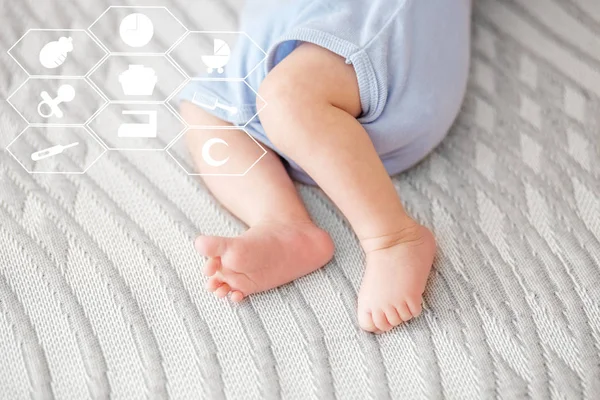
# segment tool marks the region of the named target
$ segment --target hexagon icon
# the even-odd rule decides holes
[[[222,128],[218,129],[189,128],[166,150],[171,156],[188,175],[211,176],[243,176],[263,158],[267,153],[263,147],[243,129],[235,128]],[[244,145],[243,151],[239,146],[240,142],[248,140],[245,136],[250,137],[257,145],[250,150]],[[194,146],[193,161],[187,156],[190,152],[187,146]]]
[[[81,125],[86,123],[106,102],[102,95],[83,78],[44,78],[34,77],[26,80],[7,100],[22,116],[25,120],[32,124],[67,125]]]
[[[104,60],[88,77],[105,96],[112,102],[131,102],[135,103],[152,102],[164,102],[186,79],[176,66],[164,56],[150,55],[111,55]]]
[[[244,32],[191,31],[181,41],[174,46],[169,55],[190,78],[230,79],[244,79],[266,59],[266,53]]]
[[[185,27],[166,7],[158,6],[111,6],[87,29],[112,53],[134,53],[163,54],[188,31]]]
[[[104,147],[85,127],[35,127],[29,126],[6,147],[10,153],[29,173],[38,174],[83,174],[107,151]]]
[[[104,143],[106,147],[112,150],[163,150],[184,130],[184,123],[164,104],[109,104],[90,121],[88,128],[98,136]]]
[[[171,97],[169,103],[179,114],[179,105],[182,100],[189,102],[223,120],[238,126],[247,126],[260,112],[267,105],[264,100],[246,81],[240,80],[233,81],[227,80],[200,80],[194,79],[189,82]],[[211,125],[201,125],[193,115],[180,116],[189,127],[207,128]]]
[[[30,29],[8,50],[9,55],[31,76],[48,76],[83,77],[106,56],[106,52],[92,37],[87,31],[79,29],[66,29],[62,30],[46,29]]]

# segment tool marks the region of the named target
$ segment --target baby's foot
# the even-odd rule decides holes
[[[358,320],[360,325],[364,330],[377,333],[388,331],[394,327],[419,315],[422,309],[422,296],[433,261],[436,247],[434,237],[428,229],[416,223],[412,223],[392,237],[378,238],[362,242],[366,252],[366,267],[358,299]]]
[[[205,275],[210,277],[207,283],[207,289],[222,298],[231,293],[231,300],[238,302],[250,294],[275,288],[314,271],[323,266],[332,258],[334,249],[333,242],[328,234],[309,221],[300,222],[271,222],[254,226],[239,237],[233,238],[201,236],[196,239],[195,246],[200,253],[209,258],[204,270]]]

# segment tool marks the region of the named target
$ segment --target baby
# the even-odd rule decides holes
[[[189,125],[218,128],[188,131],[186,139],[195,164],[213,195],[250,228],[242,235],[234,238],[199,236],[194,245],[200,253],[209,258],[204,271],[209,278],[207,288],[221,298],[228,295],[235,303],[254,293],[277,287],[321,268],[334,256],[334,245],[329,235],[313,223],[291,179],[319,186],[339,208],[355,232],[366,255],[366,265],[358,299],[358,321],[362,329],[380,334],[422,313],[422,297],[437,247],[432,232],[406,214],[390,177],[418,163],[445,137],[460,108],[468,75],[471,0],[329,0],[313,1],[249,0],[242,21],[242,29],[268,54],[265,63],[253,70],[261,56],[241,41],[235,48],[224,75],[231,71],[248,77],[247,82],[258,91],[260,97],[242,83],[214,93],[220,104],[241,105],[239,113],[252,113],[268,104],[246,128],[248,135],[239,129],[218,130],[222,127],[235,127],[236,121],[225,108],[208,111],[192,102],[196,93],[211,92],[211,82],[194,82],[184,91],[180,112]],[[230,159],[222,168],[239,171],[239,167],[251,165],[263,153],[254,140],[258,140],[268,152],[244,177],[211,176],[211,168],[202,157],[203,142],[216,135],[226,136],[228,146],[213,146],[212,159]]]

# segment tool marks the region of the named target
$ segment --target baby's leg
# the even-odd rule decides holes
[[[350,222],[366,253],[367,263],[358,301],[358,319],[362,328],[371,331],[385,331],[420,314],[423,293],[435,253],[435,242],[431,232],[407,216],[394,187],[368,135],[356,118],[361,112],[357,81],[353,67],[345,64],[344,59],[318,46],[303,43],[270,72],[259,91],[269,105],[261,115],[261,121],[268,136],[275,146],[301,166],[331,198]]]
[[[205,267],[205,274],[211,277],[206,285],[220,297],[224,297],[231,292],[232,301],[239,301],[249,294],[270,289],[312,272],[327,263],[333,255],[333,244],[328,234],[314,225],[300,199],[292,182],[277,155],[270,150],[244,177],[226,176],[204,176],[204,180],[213,195],[228,209],[251,228],[242,235],[235,238],[227,238],[203,236],[198,237],[195,244],[198,251],[210,258]],[[254,141],[240,130],[237,135],[228,135],[228,146],[239,154],[222,167],[219,173],[234,173],[240,169],[236,163],[251,165],[262,153]],[[182,103],[181,112],[185,120],[192,125],[218,126],[229,125],[190,103]],[[190,130],[186,137],[188,148],[200,173],[203,172],[202,146],[213,133],[206,130]],[[222,159],[229,155],[217,153],[225,149],[215,146],[212,151],[214,159]]]

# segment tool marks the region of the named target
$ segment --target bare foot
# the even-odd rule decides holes
[[[358,320],[361,328],[367,331],[378,333],[389,331],[394,327],[419,315],[422,309],[422,297],[433,261],[436,248],[435,240],[430,230],[412,221],[409,225],[394,235],[362,241],[363,246],[366,252],[366,267],[358,298]]]
[[[204,274],[210,277],[207,283],[207,289],[222,298],[231,293],[231,301],[238,302],[250,294],[267,290],[280,286],[300,277],[308,274],[323,266],[332,258],[334,250],[333,242],[328,234],[309,221],[300,222],[270,222],[254,226],[239,237],[231,238],[208,236],[201,236],[196,239],[195,246],[200,253],[210,258],[204,269]]]

